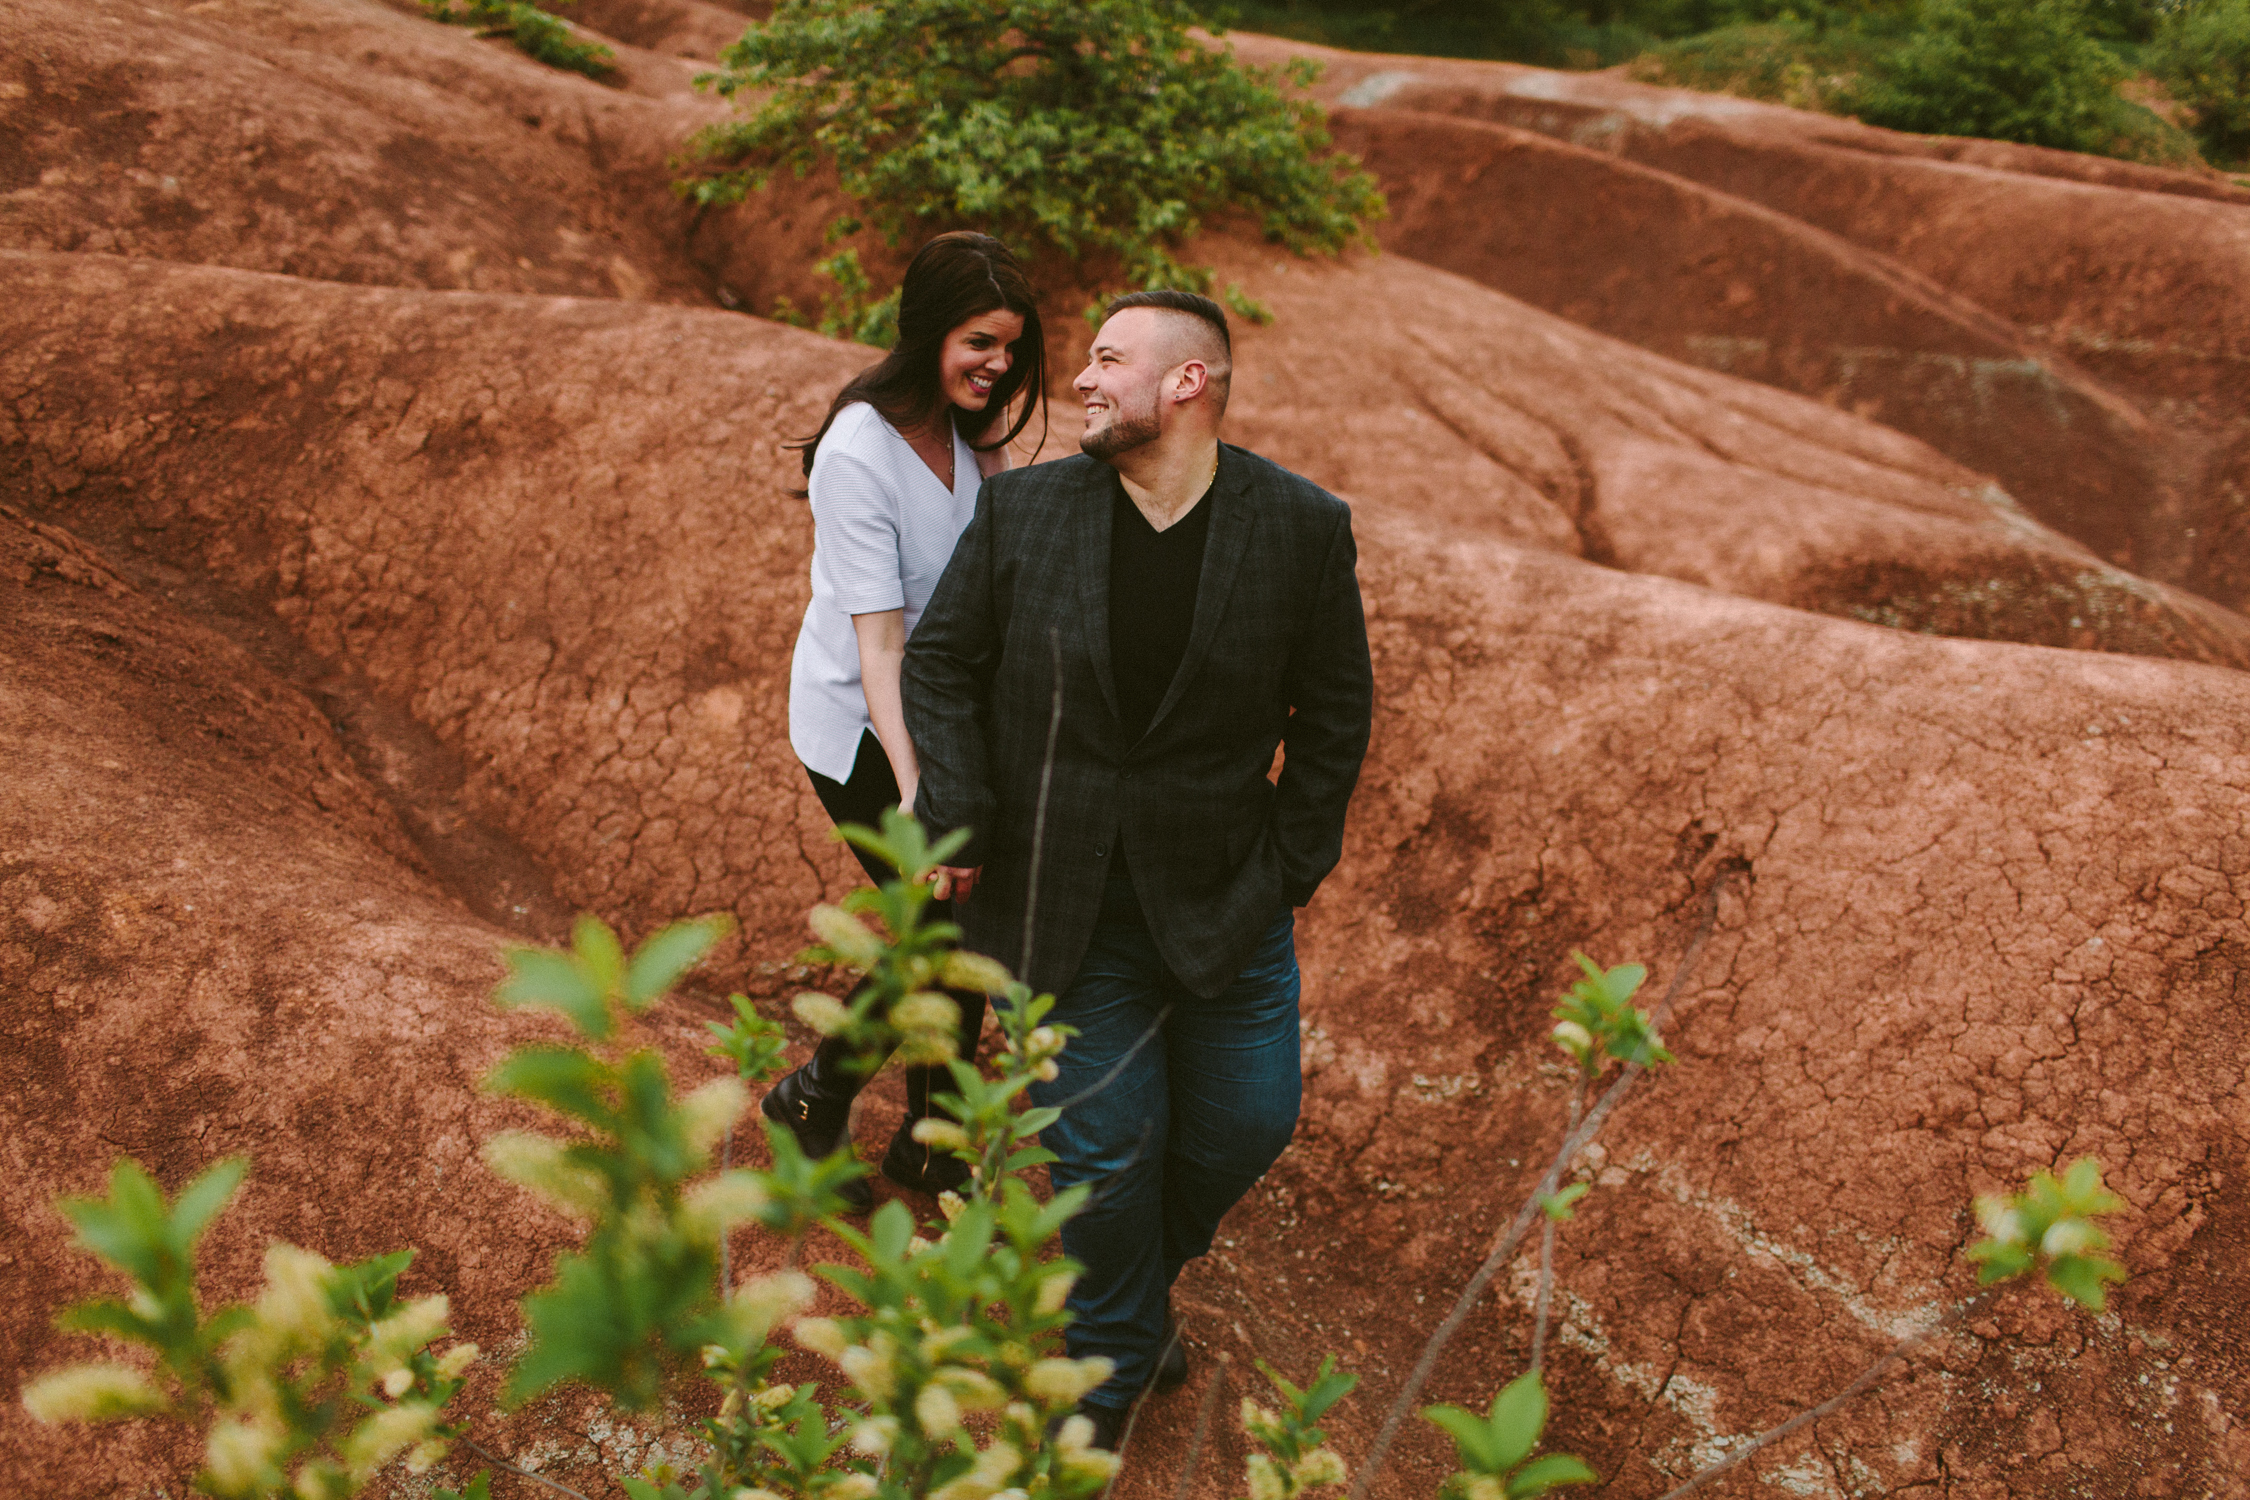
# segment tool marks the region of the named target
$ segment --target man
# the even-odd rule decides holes
[[[915,811],[935,830],[973,829],[961,866],[945,870],[970,947],[1001,959],[1034,987],[1060,994],[1053,1020],[1080,1028],[1034,1101],[1065,1111],[1042,1135],[1056,1188],[1092,1183],[1092,1205],[1064,1228],[1064,1248],[1086,1268],[1070,1299],[1072,1356],[1109,1356],[1116,1371],[1081,1407],[1113,1449],[1127,1409],[1145,1384],[1175,1385],[1187,1373],[1168,1314],[1171,1283],[1290,1140],[1300,1102],[1298,990],[1291,907],[1306,904],[1340,855],[1345,812],[1369,738],[1372,680],[1348,507],[1316,486],[1218,439],[1232,368],[1225,313],[1207,297],[1160,290],[1114,301],[1074,387],[1085,401],[1084,455],[992,477],[907,648],[902,679],[905,715],[923,770]]]

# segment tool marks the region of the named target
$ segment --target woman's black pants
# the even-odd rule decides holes
[[[879,827],[881,811],[899,802],[899,788],[882,746],[872,731],[865,731],[859,746],[849,781],[840,783],[808,768],[812,786],[833,823]],[[847,1100],[855,1096],[883,1059],[859,1053],[838,1037],[824,1038],[801,1076],[808,1092],[821,1099]],[[932,1114],[931,1093],[952,1091],[954,1081],[943,1066],[917,1065],[905,1069],[909,1122]],[[957,1045],[959,1058],[974,1062],[987,1007],[985,995],[975,991],[947,990],[961,1011]],[[854,855],[877,886],[898,876],[869,854],[853,845]],[[926,920],[952,921],[950,902],[932,901],[925,909]]]

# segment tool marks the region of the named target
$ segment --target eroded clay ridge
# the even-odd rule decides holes
[[[1221,242],[1221,268],[1281,315],[1243,338],[1236,435],[1355,500],[1381,707],[1344,866],[1305,917],[1308,1110],[1298,1144],[1181,1293],[1202,1345],[1300,1370],[1335,1349],[1369,1381],[1331,1425],[1351,1453],[1550,1142],[1561,1098],[1540,1037],[1572,947],[1670,976],[1714,880],[1730,892],[1672,1036],[1683,1063],[1616,1122],[1565,1250],[1555,1436],[1636,1498],[1848,1377],[1903,1326],[1964,1293],[1969,1197],[2086,1151],[2108,1164],[2134,1279],[2100,1321],[2027,1297],[1731,1492],[2220,1493],[2245,1467],[2250,1380],[2231,1326],[2245,1296],[2247,677],[2239,617],[2109,566],[1933,446],[1797,395],[1672,361],[1403,256],[1312,267]],[[200,220],[169,240],[58,243],[0,260],[0,907],[9,1174],[0,1240],[21,1292],[0,1315],[0,1360],[12,1381],[63,1356],[47,1310],[94,1283],[47,1203],[132,1151],[174,1184],[216,1155],[248,1150],[260,1175],[214,1252],[224,1296],[242,1291],[268,1234],[344,1257],[415,1243],[465,1331],[497,1348],[565,1224],[535,1215],[468,1158],[504,1117],[475,1080],[527,1028],[483,1005],[502,931],[465,915],[313,705],[145,580],[200,577],[269,606],[304,643],[407,705],[469,768],[464,799],[541,857],[562,893],[628,928],[720,905],[746,922],[730,970],[795,947],[802,906],[850,879],[784,743],[781,690],[810,540],[779,441],[802,433],[864,352],[713,308],[626,301],[613,256],[677,304],[716,300],[726,269],[661,217],[599,110],[673,109],[675,60],[628,56],[647,88],[598,90],[416,17],[346,0],[174,9],[103,3],[52,12],[36,130],[0,117],[61,180],[11,186],[7,219],[157,233],[167,174]],[[136,1431],[54,1432],[0,1409],[0,1488],[66,1496],[178,1484],[193,1456]],[[1458,1345],[1430,1399],[1483,1401],[1525,1356],[1520,1278]],[[1199,1388],[1152,1413],[1124,1500],[1169,1494]],[[565,175],[570,231],[510,250],[542,160]],[[313,209],[260,204],[297,151],[355,152],[346,188],[307,170]],[[1442,1473],[1440,1443],[1417,1434],[1383,1493],[1427,1496]],[[817,216],[764,232],[738,215],[727,267],[817,230]],[[221,107],[189,83],[233,48],[262,60]],[[709,1068],[684,1005],[660,1033],[682,1077]],[[513,113],[531,154],[469,179]],[[198,129],[295,143],[234,165]],[[1240,1458],[1221,1442],[1195,1493],[1233,1494]],[[77,177],[69,163],[107,130],[142,132]],[[389,164],[366,144],[395,138],[436,154]],[[1833,618],[1885,614],[1955,640]],[[1832,256],[1863,287],[1908,284]]]
[[[2001,480],[2030,511],[2121,565],[2239,607],[2250,591],[2239,467],[2250,428],[2250,317],[2240,291],[2250,280],[2250,194],[2225,180],[2004,143],[1914,137],[1758,102],[1505,64],[1371,56],[1238,36],[1245,57],[1316,56],[1327,68],[1316,94],[1344,108],[1344,139],[1367,150],[1402,213],[1384,242],[1676,357],[1814,394],[1898,425]]]
[[[49,511],[139,533],[172,561],[265,600],[320,657],[348,664],[430,727],[468,763],[468,800],[544,861],[564,899],[647,923],[692,910],[734,908],[760,948],[785,943],[829,875],[823,829],[785,751],[786,665],[810,542],[793,463],[776,439],[817,425],[820,398],[859,362],[851,348],[736,315],[585,300],[436,295],[95,256],[15,255],[3,260],[17,294],[1,312],[0,394],[16,411],[1,463]],[[1379,511],[1781,602],[1843,612],[1954,610],[1940,627],[2244,661],[2239,617],[2124,575],[2012,513],[1976,479],[1913,441],[1799,398],[1665,362],[1407,261],[1240,270],[1281,315],[1274,329],[1245,335],[1238,435]],[[1323,380],[1334,347],[1383,348],[1385,379]]]
[[[1866,1429],[1852,1450],[1901,1482],[1938,1464],[1999,1478],[2042,1407],[1995,1427],[1980,1394],[2025,1377],[2071,1393],[2071,1465],[2127,1473],[2104,1437],[2144,1418],[2152,1359],[2184,1401],[2240,1399],[2203,1299],[2228,1278],[2241,1069],[2200,1044],[2240,1002],[2244,677],[2225,669],[1901,634],[1601,568],[1400,504],[1361,510],[1383,713],[1346,866],[1306,923],[1313,1101],[1303,1139],[1238,1243],[1191,1288],[1224,1340],[1231,1305],[1255,1309],[1256,1351],[1291,1356],[1355,1340],[1374,1384],[1404,1369],[1423,1324],[1350,1267],[1397,1252],[1403,1287],[1440,1302],[1524,1177],[1553,1101],[1536,1037],[1566,947],[1622,957],[1677,954],[1696,894],[1723,866],[1743,873],[1677,1038],[1689,1063],[1611,1141],[1616,1173],[1583,1245],[1632,1247],[1578,1267],[1563,1398],[1584,1408],[1569,1436],[1611,1471],[1652,1478],[1842,1372],[1888,1329],[1954,1291],[1967,1195],[2081,1149],[2102,1153],[2131,1201],[2136,1283],[2089,1356],[2025,1376],[1997,1346],[1858,1419],[1931,1434],[1907,1449]],[[634,927],[678,911],[732,904],[760,942],[781,941],[833,862],[782,741],[779,686],[805,554],[778,493],[776,443],[855,356],[811,336],[718,314],[620,304],[370,290],[88,256],[11,262],[28,321],[62,318],[49,339],[13,339],[11,456],[31,455],[46,506],[254,587],[319,648],[353,658],[464,747],[489,802],[581,898]],[[140,964],[129,948],[20,922],[19,948],[44,970],[65,957],[87,1004],[129,1017]],[[16,692],[18,755],[119,760],[167,776],[162,752],[69,751],[68,714]],[[470,1093],[469,1070],[446,1064],[448,1086],[395,1096],[324,1128],[346,1136]],[[1451,1367],[1464,1397],[1508,1367],[1512,1314]],[[221,1112],[182,1151],[272,1147],[273,1122]],[[295,895],[380,920],[393,876],[345,902],[351,867]],[[82,1185],[96,1151],[33,1164],[25,1194]],[[2185,1423],[2167,1458],[2186,1474],[2220,1463],[2220,1438]],[[475,1017],[484,979],[446,962],[460,1017]],[[392,1204],[391,1237],[437,1243],[419,1212]],[[501,1286],[470,1286],[478,1317],[500,1319]],[[1429,1479],[1429,1449],[1405,1463],[1394,1494]],[[66,823],[54,863],[78,843],[116,835]],[[11,777],[19,821],[50,799]],[[239,985],[222,965],[204,992],[222,1009]],[[444,1019],[426,1045],[463,1045]]]

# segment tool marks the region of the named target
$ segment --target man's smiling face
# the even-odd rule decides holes
[[[1150,308],[1130,308],[1107,320],[1095,336],[1086,367],[1072,383],[1085,405],[1086,425],[1080,445],[1087,454],[1106,461],[1161,437],[1160,392],[1168,369],[1166,362],[1172,342],[1166,338],[1161,314]]]

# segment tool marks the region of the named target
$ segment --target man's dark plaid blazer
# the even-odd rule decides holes
[[[957,908],[968,948],[999,958],[1038,990],[1062,990],[1075,974],[1099,915],[1107,871],[1121,843],[1161,956],[1190,991],[1214,997],[1230,983],[1285,904],[1304,905],[1339,858],[1346,811],[1371,731],[1372,677],[1348,506],[1322,489],[1242,449],[1222,444],[1216,480],[1201,503],[1212,506],[1192,629],[1180,667],[1146,734],[1125,744],[1111,668],[1109,585],[1114,470],[1085,455],[994,476],[983,485],[974,515],[907,647],[902,679],[905,715],[922,770],[915,810],[933,832],[969,827],[974,838],[957,862],[984,866],[971,899]],[[1024,916],[1060,644],[1061,719],[1047,801],[1031,960],[1024,964]],[[1278,783],[1268,777],[1278,745],[1286,748]]]

